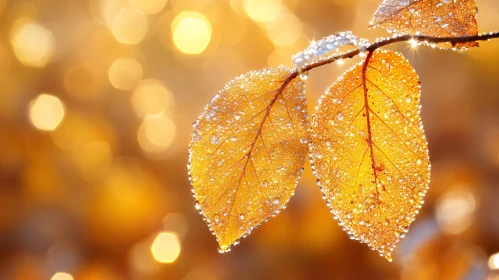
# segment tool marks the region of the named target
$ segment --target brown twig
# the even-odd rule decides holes
[[[378,41],[372,44],[363,50],[357,49],[321,60],[312,63],[299,70],[301,71],[296,70],[291,73],[287,80],[287,83],[283,83],[282,89],[287,86],[288,83],[295,78],[302,72],[307,72],[315,68],[343,59],[352,58],[364,52],[373,52],[377,49],[388,45],[400,42],[414,41],[424,43],[436,44],[441,43],[450,43],[453,45],[460,43],[465,43],[481,41],[487,41],[495,38],[499,38],[499,32],[493,32],[489,33],[486,33],[473,36],[455,37],[435,37],[423,35],[406,35],[394,37]]]

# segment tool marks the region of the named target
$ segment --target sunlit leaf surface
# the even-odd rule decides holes
[[[425,35],[439,37],[449,37],[470,36],[477,35],[478,31],[476,17],[477,11],[476,0],[384,0],[376,12],[370,26],[380,26],[386,29],[390,32],[398,34]],[[455,47],[460,48],[465,48],[479,46],[477,42],[457,44]],[[436,46],[443,48],[452,48],[453,46],[449,43],[441,43]]]
[[[314,169],[325,198],[334,215],[351,237],[367,244],[389,260],[391,252],[397,242],[403,237],[422,204],[429,181],[429,157],[420,115],[420,85],[417,75],[406,59],[397,53],[377,50],[372,56],[367,56],[368,63],[362,62],[347,72],[335,83],[330,87],[320,101],[312,121],[311,153]]]
[[[196,208],[202,212],[210,228],[216,235],[222,252],[227,250],[242,237],[247,235],[251,230],[284,208],[293,194],[308,152],[308,115],[303,82],[296,78],[283,89],[281,87],[290,73],[291,69],[279,68],[250,72],[235,79],[225,86],[206,108],[194,126],[193,139],[190,150],[190,173],[194,194],[197,201]]]

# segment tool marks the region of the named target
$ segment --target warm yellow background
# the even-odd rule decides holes
[[[392,48],[403,52],[419,73],[422,83],[423,121],[428,138],[432,168],[431,184],[425,204],[406,237],[394,252],[394,263],[389,263],[365,246],[349,239],[329,213],[308,164],[303,177],[287,209],[254,232],[230,253],[218,254],[216,241],[195,209],[187,174],[187,152],[193,123],[204,107],[230,79],[247,71],[281,64],[292,66],[291,55],[305,48],[310,41],[339,31],[350,30],[369,39],[388,35],[381,29],[367,30],[367,25],[381,0],[85,0],[0,0],[0,279],[104,280],[135,279],[481,279],[499,279],[499,242],[499,47],[499,40],[481,43],[481,47],[463,53],[399,44]],[[325,88],[358,60],[351,60],[317,69],[306,82],[311,112]],[[484,32],[499,30],[499,1],[479,0],[479,29]]]

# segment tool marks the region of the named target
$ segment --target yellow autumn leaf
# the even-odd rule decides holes
[[[190,147],[189,170],[197,208],[203,214],[210,229],[217,237],[221,252],[225,252],[242,237],[246,236],[253,229],[284,208],[293,194],[308,152],[308,133],[309,123],[303,82],[298,79],[288,79],[291,73],[290,69],[283,67],[246,73],[227,84],[209,104],[194,126],[193,139]]]
[[[439,37],[450,37],[473,36],[478,34],[478,30],[476,17],[477,11],[476,0],[384,0],[376,12],[370,24],[371,27],[375,27],[380,26],[395,34],[424,35]],[[457,44],[453,46],[449,43],[441,43],[437,44],[438,48],[448,49],[453,47],[464,48],[477,46],[479,44],[475,42]]]
[[[313,167],[325,199],[335,217],[351,237],[365,243],[388,259],[396,243],[403,237],[421,206],[429,183],[430,166],[427,146],[420,115],[420,85],[417,75],[406,59],[396,52],[377,50],[366,57],[364,61],[355,66],[330,87],[320,101],[313,118],[310,150]]]

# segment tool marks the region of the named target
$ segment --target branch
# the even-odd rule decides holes
[[[438,44],[436,43],[450,43],[454,45],[458,43],[466,43],[480,41],[487,41],[495,38],[499,38],[499,32],[493,32],[474,36],[454,37],[435,37],[423,35],[406,35],[394,37],[378,41],[372,44],[363,50],[357,49],[324,59],[318,60],[302,68],[302,69],[293,71],[285,81],[281,87],[283,89],[295,78],[302,72],[306,72],[318,67],[343,59],[352,58],[364,51],[370,53],[381,47],[389,45],[394,43],[411,41],[412,40],[417,42]]]

